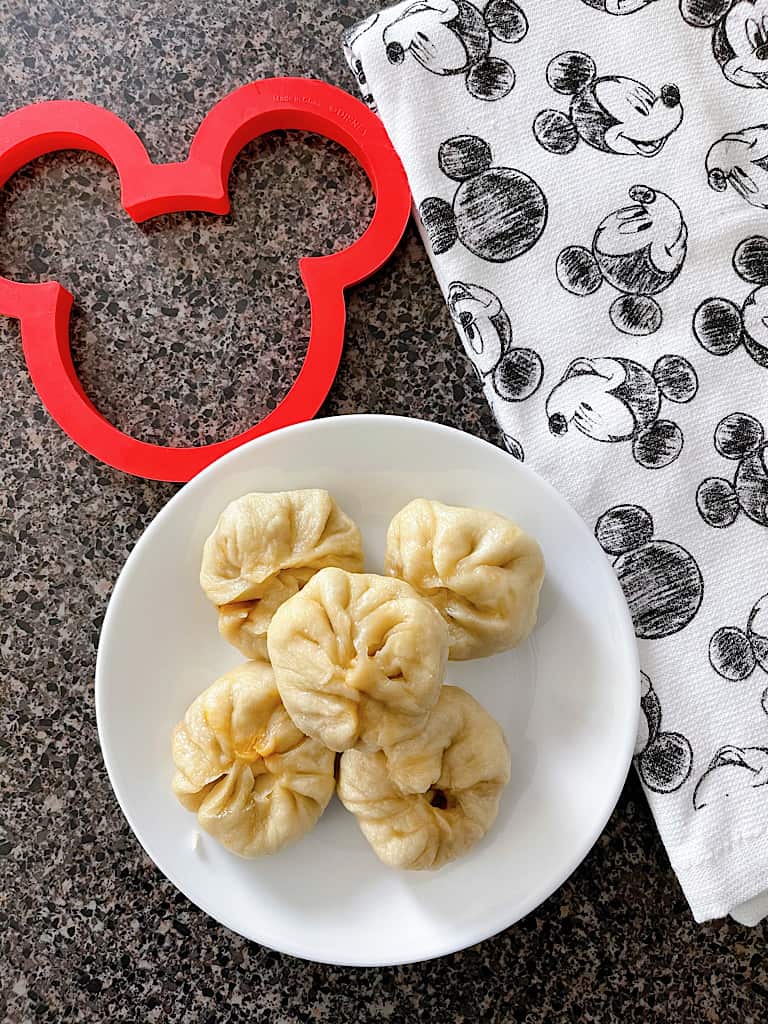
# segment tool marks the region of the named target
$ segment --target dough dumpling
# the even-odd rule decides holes
[[[385,565],[388,574],[406,580],[438,609],[448,625],[451,660],[463,660],[491,655],[514,647],[528,636],[536,622],[539,593],[544,574],[544,561],[537,542],[509,520],[491,511],[449,506],[422,498],[410,502],[392,520],[388,529]]]
[[[315,575],[299,593],[284,603],[275,614],[268,631],[269,654],[282,700],[296,726],[337,752],[356,746],[375,750],[419,732],[438,697],[447,661],[447,628],[436,610],[403,581],[372,574],[354,574],[328,567]]]
[[[172,736],[172,753],[176,771],[172,784],[173,792],[185,808],[196,813],[200,826],[232,852],[250,858],[272,853],[301,837],[314,826],[334,793],[334,753],[298,731],[283,707],[268,661],[251,661],[222,676],[193,701]]]
[[[383,752],[346,751],[341,758],[337,793],[345,807],[357,817],[360,828],[380,860],[389,866],[417,870],[438,868],[464,854],[491,828],[497,816],[501,793],[510,776],[510,758],[501,727],[473,697],[461,688],[445,685],[422,733]]]
[[[220,634],[249,658],[266,658],[266,633],[272,615],[283,602],[299,591],[317,570],[331,565],[354,571],[364,567],[360,529],[342,511],[327,491],[316,489],[285,492],[247,494],[229,504],[220,517],[215,529],[205,543],[200,576],[201,585],[207,597],[218,608]]]

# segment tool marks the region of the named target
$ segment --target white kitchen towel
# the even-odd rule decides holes
[[[510,451],[552,481],[583,515],[614,565],[632,612],[645,675],[636,765],[674,868],[697,921],[729,914],[752,924],[768,911],[762,895],[768,883],[768,286],[768,171],[768,0],[422,0],[409,1],[371,15],[347,34],[345,51],[366,100],[377,109],[405,166],[428,251],[463,347],[476,368]]]

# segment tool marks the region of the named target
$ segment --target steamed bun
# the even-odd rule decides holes
[[[194,700],[172,735],[172,753],[176,771],[171,788],[184,807],[196,813],[200,826],[233,852],[247,858],[272,853],[301,837],[314,826],[334,793],[334,754],[296,728],[283,707],[269,662],[251,661],[222,676]]]
[[[544,561],[537,542],[509,520],[493,512],[452,506],[421,498],[410,502],[393,518],[388,529],[385,565],[387,574],[406,580],[438,609],[448,625],[451,660],[463,660],[491,655],[513,647],[527,637],[536,622],[539,593],[544,574]]]
[[[249,658],[266,658],[266,632],[272,615],[282,603],[301,589],[317,570],[332,565],[353,571],[363,568],[362,544],[359,528],[342,511],[327,491],[316,489],[284,492],[247,494],[230,503],[221,515],[214,530],[205,543],[200,576],[201,585],[207,597],[218,609],[220,634]]]
[[[501,793],[510,776],[510,756],[500,727],[485,709],[463,689],[445,685],[424,729],[418,736],[379,752],[346,751],[341,758],[337,793],[345,807],[357,817],[360,828],[380,860],[389,866],[417,870],[438,868],[467,852],[492,826],[497,816]]]
[[[375,574],[354,574],[328,567],[315,575],[302,590],[279,607],[268,628],[268,649],[279,691],[288,713],[301,730],[337,752],[356,746],[375,750],[417,733],[424,725],[442,684],[447,656],[447,629],[439,614],[406,583]]]

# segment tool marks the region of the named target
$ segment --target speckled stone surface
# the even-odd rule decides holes
[[[303,963],[246,942],[214,923],[178,894],[143,855],[112,796],[100,755],[92,700],[96,644],[109,593],[128,551],[176,487],[129,478],[92,460],[67,439],[40,408],[24,367],[16,323],[2,318],[0,435],[0,1016],[5,1024],[56,1021],[203,1022],[476,1022],[759,1022],[768,1019],[767,928],[749,930],[730,922],[694,926],[665,856],[637,781],[632,776],[605,834],[576,874],[536,912],[492,941],[425,965],[362,972]],[[179,215],[136,228],[119,209],[115,174],[96,157],[47,157],[17,176],[1,195],[1,272],[26,281],[55,275],[75,292],[74,349],[86,388],[104,414],[145,439],[199,443],[242,428],[280,399],[302,357],[309,311],[294,268],[297,256],[344,246],[362,230],[372,206],[364,176],[350,158],[322,140],[277,134],[248,147],[233,169],[233,216]],[[157,160],[179,158],[205,110],[224,93],[255,76],[311,73],[355,91],[338,49],[341,30],[371,8],[367,0],[150,3],[39,1],[0,4],[0,106],[5,110],[40,98],[77,97],[105,104],[132,122]],[[346,355],[324,413],[387,411],[437,419],[496,440],[493,424],[458,345],[416,234],[411,228],[392,262],[350,297]]]

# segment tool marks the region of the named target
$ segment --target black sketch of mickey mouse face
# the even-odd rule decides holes
[[[653,157],[661,151],[669,137],[681,124],[683,113],[678,87],[672,84],[663,86],[658,95],[642,83],[630,78],[617,76],[597,77],[596,65],[590,56],[574,51],[566,51],[554,58],[547,68],[547,81],[555,91],[572,97],[569,114],[548,108],[537,115],[533,128],[536,139],[549,152],[564,154],[574,151],[580,138],[593,148],[609,153]]]
[[[465,349],[483,384],[491,389],[501,399],[512,402],[523,401],[533,395],[540,385],[543,374],[542,361],[536,352],[529,348],[515,348],[512,342],[512,330],[509,318],[498,297],[492,292],[477,285],[454,281],[448,288],[448,304],[450,313]]]
[[[640,506],[620,505],[607,510],[597,521],[595,535],[604,551],[615,558],[614,569],[627,599],[637,638],[656,639],[672,635],[687,626],[697,613],[703,599],[703,580],[696,561],[687,550],[672,542],[653,540],[654,525],[651,515]]]
[[[752,236],[742,241],[736,248],[733,257],[733,269],[744,282],[760,285],[747,296],[741,308],[728,299],[717,297],[704,300],[695,311],[693,321],[693,331],[701,346],[713,355],[724,356],[732,352],[741,345],[758,365],[768,368],[768,239],[761,236]]]
[[[389,63],[401,64],[408,54],[430,73],[443,76],[464,74],[469,94],[479,99],[496,100],[508,95],[516,82],[513,68],[504,60],[490,55],[493,38],[508,43],[517,43],[525,37],[528,27],[524,12],[514,0],[490,0],[483,12],[467,0],[415,0],[384,30],[383,39]]]
[[[547,218],[547,204],[545,196],[535,181],[521,171],[506,167],[492,167],[492,153],[489,145],[478,136],[464,135],[448,139],[440,145],[438,155],[439,168],[449,178],[459,183],[452,204],[438,197],[428,197],[419,204],[419,214],[434,254],[439,255],[449,250],[458,240],[473,254],[489,262],[505,262],[521,256],[537,242],[544,230]]]
[[[678,458],[683,447],[683,436],[678,424],[659,418],[662,398],[679,403],[692,401],[698,389],[698,380],[693,366],[681,356],[666,355],[659,358],[651,371],[635,361],[620,357],[578,358],[569,365],[563,377],[548,396],[546,407],[550,430],[555,436],[564,436],[571,425],[588,437],[601,442],[632,441],[633,457],[642,466],[651,470],[668,466]]]
[[[698,781],[693,794],[693,806],[697,811],[709,806],[721,806],[725,801],[734,806],[730,812],[736,819],[741,811],[748,813],[753,810],[755,798],[761,796],[764,801],[768,794],[768,749],[760,747],[742,747],[726,745],[718,749],[707,768]]]
[[[683,19],[692,27],[712,30],[712,51],[725,77],[734,84],[748,88],[768,88],[768,0],[679,0],[679,6]],[[612,14],[631,14],[643,9],[656,0],[583,0],[588,6],[600,9]]]
[[[598,227],[593,239],[591,252],[583,246],[571,245],[562,250],[557,259],[556,272],[561,286],[574,295],[583,296],[595,293],[605,280],[623,294],[610,306],[610,319],[621,333],[639,336],[650,335],[659,329],[663,320],[660,306],[652,297],[670,286],[682,269],[687,251],[687,229],[678,205],[666,194],[643,185],[635,185],[628,191],[633,204],[619,209],[607,216]]]
[[[709,657],[711,665],[720,676],[731,681],[741,681],[750,677],[757,665],[768,674],[768,594],[764,594],[755,604],[751,610],[747,621],[746,630],[732,626],[721,627],[712,636],[709,647]]]
[[[635,763],[641,779],[646,787],[656,793],[667,793],[677,791],[690,776],[693,760],[691,745],[687,738],[680,733],[661,731],[662,712],[660,702],[647,675],[641,672],[641,713],[635,749]]]
[[[727,133],[711,146],[706,158],[706,168],[708,184],[715,192],[726,192],[729,186],[746,202],[758,208],[768,208],[768,125],[758,125],[735,132]]]
[[[726,7],[726,12],[716,24],[713,36],[713,51],[726,78],[735,84],[749,88],[768,88],[768,0],[732,0],[727,5],[720,2],[719,7]],[[687,0],[692,4],[695,0]]]
[[[714,434],[714,445],[720,456],[738,462],[733,482],[719,477],[709,477],[700,484],[696,497],[699,513],[708,525],[718,528],[728,527],[736,521],[740,510],[752,521],[762,526],[768,526],[768,448],[761,423],[749,414],[737,412],[724,417],[718,424]]]

